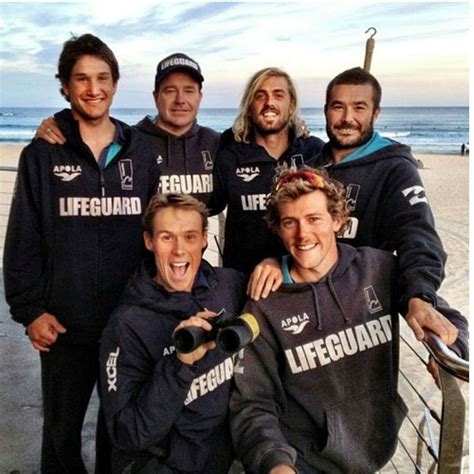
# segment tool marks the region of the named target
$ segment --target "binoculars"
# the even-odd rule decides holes
[[[231,354],[239,351],[242,347],[255,340],[259,334],[260,330],[257,320],[252,314],[247,313],[235,318],[226,316],[224,313],[212,318],[206,319],[212,325],[212,330],[208,331],[199,327],[192,326],[179,329],[174,333],[174,342],[177,351],[184,354],[190,353],[204,343],[210,341],[215,340],[218,347],[225,352]]]

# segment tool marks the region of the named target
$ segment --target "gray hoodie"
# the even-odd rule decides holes
[[[261,334],[255,342],[246,348],[240,371],[234,375],[236,387],[231,398],[231,429],[236,450],[248,472],[264,474],[279,463],[295,466],[302,472],[361,473],[375,472],[388,462],[396,448],[397,434],[407,410],[397,391],[399,359],[399,331],[396,258],[388,252],[367,247],[355,248],[339,243],[339,260],[332,270],[318,283],[285,284],[265,300],[249,302],[245,310],[254,314],[260,324]],[[457,311],[446,309],[454,314],[453,321],[458,327],[467,328],[465,319],[456,321]]]

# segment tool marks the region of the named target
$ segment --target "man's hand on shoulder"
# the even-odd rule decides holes
[[[35,134],[35,138],[44,140],[52,144],[56,144],[63,145],[66,143],[66,139],[60,130],[55,119],[52,117],[48,117],[42,121],[37,129]]]
[[[429,303],[419,298],[410,298],[408,305],[408,311],[405,319],[410,327],[413,331],[415,336],[418,340],[422,340],[425,336],[424,329],[428,329],[437,334],[445,345],[450,346],[455,342],[458,336],[458,329],[445,317],[439,312]]]
[[[283,281],[281,268],[277,259],[273,258],[266,258],[256,266],[249,279],[247,287],[247,294],[257,302],[260,298],[266,299],[271,292],[276,291],[281,285]]]
[[[55,343],[59,334],[62,334],[66,332],[66,328],[59,323],[55,316],[45,312],[27,326],[27,333],[35,349],[41,352],[49,352],[49,346]]]

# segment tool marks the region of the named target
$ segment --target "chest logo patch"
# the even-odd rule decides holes
[[[202,150],[201,153],[203,160],[204,169],[207,171],[212,171],[213,169],[213,162],[211,152],[208,150]]]
[[[370,314],[374,314],[378,312],[383,310],[382,306],[378,298],[372,285],[371,286],[364,288],[364,292],[367,304],[368,309]]]
[[[53,169],[54,175],[58,177],[65,182],[69,182],[73,180],[82,174],[82,170],[80,166],[66,165],[55,165]]]
[[[250,182],[258,176],[260,175],[260,170],[258,166],[253,166],[255,167],[241,167],[236,169],[236,175],[245,182]]]
[[[349,184],[347,187],[346,196],[346,200],[348,207],[350,211],[354,211],[356,207],[358,195],[360,190],[360,185],[354,184]]]
[[[284,331],[289,332],[294,335],[297,335],[301,333],[310,321],[309,317],[307,313],[303,313],[302,315],[298,314],[282,320],[281,322],[281,326]]]
[[[129,191],[133,190],[133,170],[132,161],[129,159],[119,160],[119,168],[120,172],[121,186],[122,190],[129,190]]]

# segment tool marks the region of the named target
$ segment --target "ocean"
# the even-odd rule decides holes
[[[414,153],[443,154],[459,154],[463,143],[469,143],[469,107],[388,107],[382,109],[376,128],[382,135],[411,146]],[[48,108],[5,108],[0,108],[0,144],[15,143],[28,143],[34,135],[34,130],[43,118],[51,115],[57,110]],[[222,131],[230,127],[237,113],[237,109],[227,108],[201,108],[198,118],[200,124]],[[322,108],[301,108],[301,115],[305,120],[312,134],[326,140],[324,116]],[[135,124],[146,115],[153,115],[157,112],[153,109],[141,108],[114,108],[111,115],[130,124]]]

